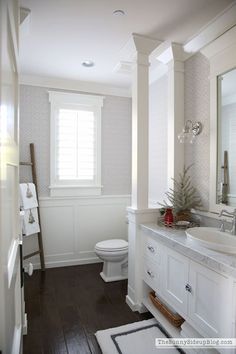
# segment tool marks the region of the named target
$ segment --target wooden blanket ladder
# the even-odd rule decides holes
[[[24,256],[24,260],[32,257],[39,254],[40,258],[41,270],[45,272],[45,266],[44,255],[43,244],[40,217],[40,210],[38,207],[38,219],[40,228],[40,232],[37,233],[38,243],[38,250]],[[37,181],[36,166],[35,153],[34,144],[30,142],[29,146],[30,150],[30,162],[20,162],[21,167],[22,166],[27,166],[31,168],[32,178],[32,182],[34,183],[36,190],[37,198],[38,196],[38,188]]]

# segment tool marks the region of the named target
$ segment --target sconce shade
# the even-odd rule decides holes
[[[193,144],[196,139],[196,136],[200,134],[202,130],[202,124],[199,122],[192,122],[191,120],[187,120],[184,127],[182,131],[178,136],[178,139],[180,143],[188,143]]]

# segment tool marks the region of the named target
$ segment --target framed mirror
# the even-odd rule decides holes
[[[217,125],[217,183],[216,198],[217,204],[222,204],[236,207],[236,68],[222,74],[217,77],[217,94],[218,98]]]
[[[236,25],[200,51],[208,58],[210,65],[210,169],[209,192],[209,211],[215,213],[219,212],[223,209],[227,209],[231,213],[236,207]]]

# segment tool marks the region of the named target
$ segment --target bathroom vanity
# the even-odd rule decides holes
[[[168,327],[171,335],[176,336],[222,337],[226,338],[235,337],[236,333],[235,323],[236,315],[236,256],[229,255],[213,251],[203,247],[197,246],[188,239],[184,231],[180,230],[175,230],[157,226],[156,224],[141,224],[142,252],[142,268],[141,272],[142,282],[142,304],[156,317],[160,320],[162,316],[150,301],[148,297],[149,292],[154,290],[158,296],[168,304],[185,319],[184,324],[179,329]],[[235,353],[235,349],[228,349],[226,353]],[[191,333],[189,336],[186,332]]]

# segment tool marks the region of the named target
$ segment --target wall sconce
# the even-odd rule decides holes
[[[191,120],[187,120],[185,123],[185,125],[182,131],[178,136],[178,139],[180,143],[194,143],[196,136],[200,134],[202,130],[202,124],[199,122],[192,122]]]

